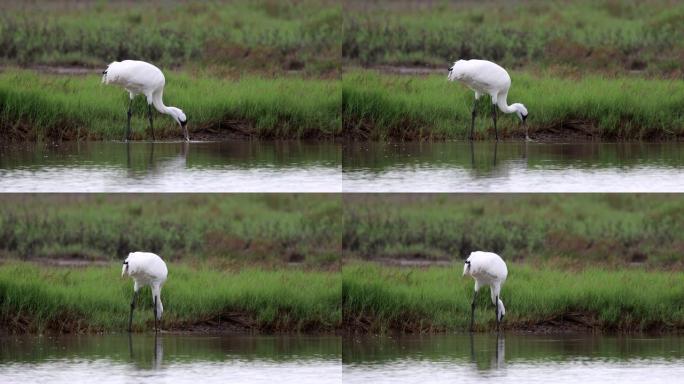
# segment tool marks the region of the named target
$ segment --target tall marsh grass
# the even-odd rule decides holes
[[[537,135],[562,136],[580,134],[605,139],[653,139],[676,138],[684,135],[684,83],[665,80],[649,80],[637,78],[608,78],[596,75],[588,75],[578,79],[553,77],[547,74],[538,75],[522,72],[511,72],[512,84],[508,97],[508,103],[520,102],[526,105],[529,112],[527,123],[533,138]],[[443,76],[409,76],[380,74],[374,71],[353,70],[343,76],[342,95],[343,135],[350,138],[379,140],[464,139],[469,135],[474,93],[462,85],[446,81],[446,69]],[[489,97],[485,96],[479,102],[475,136],[479,138],[490,138],[494,136]],[[505,115],[499,112],[498,127],[500,136],[524,137],[520,121],[515,115]]]
[[[245,269],[238,272],[223,271],[205,267],[192,268],[183,264],[169,263],[169,276],[161,294],[164,310],[161,327],[165,329],[185,329],[190,326],[208,323],[215,326],[221,323],[236,324],[238,328],[269,332],[292,331],[331,331],[337,329],[341,321],[340,294],[340,274],[310,271]],[[4,329],[17,332],[42,332],[46,331],[69,332],[126,331],[133,288],[131,278],[121,279],[120,263],[112,263],[112,267],[60,268],[42,267],[27,263],[14,262],[0,264],[0,323]],[[147,287],[140,292],[138,306],[134,315],[134,331],[151,330],[153,322],[151,293]]]
[[[565,325],[602,331],[634,331],[675,330],[684,328],[684,307],[681,302],[684,292],[684,275],[680,272],[647,272],[640,270],[611,271],[595,268],[579,272],[547,268],[535,268],[508,262],[509,275],[500,295],[506,306],[504,329],[528,329],[551,324],[552,328]],[[343,267],[342,273],[343,317],[346,329],[358,332],[377,332],[400,331],[407,332],[464,331],[468,329],[470,318],[470,305],[473,294],[473,279],[462,277],[462,263],[446,268],[434,267],[425,269],[388,267],[369,263],[353,263]],[[483,288],[478,296],[475,325],[476,329],[481,331],[494,329],[496,325],[493,305],[487,288]]]
[[[285,78],[269,78],[246,76],[234,81],[206,76],[166,71],[165,105],[182,108],[187,115],[190,133],[209,132],[259,138],[332,138],[339,134],[341,126],[339,84],[332,81],[289,77]],[[118,87],[102,85],[99,76],[76,76],[40,74],[25,70],[9,70],[0,73],[0,140],[23,139],[122,139],[125,133],[126,115],[129,97],[126,91]],[[139,95],[135,102],[131,126],[133,139],[147,138],[149,134],[146,100]],[[156,137],[182,138],[180,127],[170,118],[154,110]]]

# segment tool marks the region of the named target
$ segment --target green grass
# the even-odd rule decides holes
[[[638,1],[634,0],[526,1],[449,2],[445,1],[422,2],[414,1],[370,2],[359,0],[345,1],[343,17],[343,57],[346,64],[369,66],[377,65],[432,66],[447,69],[447,64],[459,58],[482,58],[498,62],[506,67],[553,68],[562,73],[624,73],[635,71],[648,75],[678,78],[683,74],[681,62],[684,57],[684,4],[665,0]]]
[[[377,260],[382,258],[450,261],[460,263],[473,250],[486,250],[499,253],[505,260],[535,264],[548,262],[564,268],[598,267],[618,268],[637,264],[640,268],[657,269],[683,269],[684,265],[681,255],[684,244],[684,229],[681,218],[684,213],[684,197],[677,195],[647,194],[573,194],[491,195],[407,195],[385,196],[361,195],[345,197],[343,212],[343,248],[347,259]]]
[[[261,138],[316,138],[329,139],[339,135],[341,127],[339,82],[289,77],[273,78],[246,76],[234,81],[203,75],[191,75],[180,72],[166,71],[165,105],[182,108],[188,117],[190,134],[207,133],[221,136],[232,135]],[[99,76],[74,76],[41,74],[24,70],[9,70],[0,73],[0,134],[2,140],[23,139],[37,140],[44,139],[120,139],[124,136],[129,95],[123,88],[101,84]],[[133,118],[131,123],[133,139],[148,138],[147,106],[144,97],[139,96],[134,104]],[[154,110],[156,138],[182,138],[181,128],[169,117]]]
[[[597,75],[588,75],[578,79],[554,77],[548,74],[535,75],[524,72],[511,72],[512,84],[507,103],[522,102],[529,111],[528,125],[531,135],[553,135],[560,136],[587,133],[603,139],[670,139],[684,136],[684,83],[665,80],[651,80],[625,77],[608,78]],[[387,75],[371,71],[354,70],[342,77],[342,105],[343,135],[350,138],[379,140],[394,139],[408,140],[435,139],[464,139],[468,137],[474,93],[458,83],[451,83],[446,80],[446,75],[416,76]],[[475,137],[490,138],[494,137],[489,97],[483,97],[480,101]],[[499,112],[498,127],[500,135],[520,137],[525,134],[516,115],[505,115]]]
[[[537,269],[508,262],[509,275],[500,295],[506,306],[505,329],[529,329],[563,319],[580,318],[590,329],[611,331],[634,331],[675,330],[684,328],[684,307],[681,300],[684,295],[684,275],[680,272],[648,272],[641,270],[627,270],[611,271],[597,268],[576,272],[560,270],[541,266]],[[383,333],[389,331],[418,332],[445,331],[463,331],[468,329],[474,282],[471,278],[462,278],[462,267],[460,263],[448,268],[409,269],[383,266],[366,263],[353,263],[344,267],[342,272],[343,320],[346,328],[353,331]],[[475,328],[480,331],[495,329],[494,309],[487,288],[483,288],[478,297]]]
[[[286,73],[293,71],[315,76],[333,76],[339,71],[341,32],[341,6],[337,2],[326,0],[308,0],[286,1],[275,0],[189,1],[170,1],[146,3],[125,1],[115,2],[98,1],[86,2],[40,0],[29,4],[24,2],[0,4],[0,62],[18,65],[59,65],[101,67],[109,62],[128,58],[150,61],[164,67],[210,68],[217,73]]]
[[[248,329],[271,332],[296,331],[331,331],[337,329],[341,322],[340,293],[340,275],[335,273],[287,270],[244,269],[238,272],[224,271],[206,267],[193,268],[177,263],[169,263],[169,276],[161,295],[164,306],[162,328],[182,330],[191,325],[207,323],[236,322]],[[27,263],[12,262],[0,264],[0,323],[4,329],[17,332],[42,332],[46,331],[69,332],[126,331],[132,291],[132,279],[121,279],[120,264],[115,263],[110,267],[68,268],[46,268]],[[151,294],[148,287],[141,291],[137,310],[134,316],[135,331],[151,330],[153,322]]]
[[[120,263],[129,252],[143,250],[157,253],[168,261],[183,261],[190,263],[212,262],[219,266],[230,265],[256,265],[277,266],[293,262],[313,268],[337,268],[339,260],[341,223],[339,198],[333,195],[261,194],[199,195],[109,195],[87,194],[83,195],[59,194],[26,196],[6,194],[0,197],[0,258],[47,260],[52,259],[71,259]]]

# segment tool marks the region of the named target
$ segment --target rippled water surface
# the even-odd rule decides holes
[[[346,145],[343,151],[343,191],[354,192],[592,192],[647,192],[684,192],[684,143],[644,143],[640,142],[548,144],[519,142],[440,142],[436,143],[353,143]]]
[[[439,335],[419,337],[406,336],[395,338],[364,337],[346,338],[343,344],[343,375],[345,383],[504,383],[569,383],[576,384],[599,383],[670,383],[681,382],[684,375],[684,338],[680,336],[636,337],[604,337],[588,335],[541,336],[537,335],[508,335],[499,336],[491,335]]]
[[[0,380],[3,384],[14,383],[99,383],[272,383],[341,383],[341,338],[334,336],[197,336],[163,334],[159,336],[133,334],[130,338],[126,335],[38,337],[0,337]]]
[[[0,192],[287,192],[341,192],[341,146],[333,143],[237,141],[226,142],[156,142],[97,142],[50,144],[26,144],[0,148]]]

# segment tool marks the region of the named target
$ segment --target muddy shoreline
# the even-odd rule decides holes
[[[619,334],[623,335],[640,334],[648,334],[659,335],[663,334],[684,333],[684,328],[673,327],[662,324],[649,327],[645,329],[619,329],[602,327],[594,315],[570,312],[547,319],[507,324],[505,320],[501,327],[500,332],[505,333],[541,335],[566,334]],[[356,321],[346,320],[343,329],[344,334],[349,336],[382,335],[400,336],[405,335],[434,335],[456,333],[469,333],[468,329],[448,329],[421,324],[411,324],[393,325],[382,331],[377,330],[372,328],[370,319],[361,318]],[[490,329],[476,328],[472,333],[479,334],[497,332],[493,323]]]
[[[574,120],[568,120],[549,126],[536,127],[530,125],[529,130],[530,141],[540,143],[572,143],[595,142],[628,142],[632,141],[649,142],[681,142],[684,137],[668,135],[661,133],[653,133],[640,137],[622,137],[609,133],[603,135],[597,125],[590,121]],[[464,133],[463,137],[434,136],[430,133],[425,133],[420,129],[409,128],[399,134],[398,130],[391,130],[387,138],[380,139],[371,137],[377,129],[371,123],[343,122],[342,136],[346,141],[353,142],[435,142],[468,141],[468,134]],[[502,129],[498,131],[498,141],[513,141],[526,142],[524,131],[517,128],[514,130]],[[479,142],[495,141],[493,126],[487,129],[486,137],[482,137],[480,133],[476,133],[472,141]]]

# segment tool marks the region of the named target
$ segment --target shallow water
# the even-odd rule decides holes
[[[439,335],[418,337],[406,336],[395,338],[361,337],[346,338],[343,343],[343,375],[345,383],[457,383],[503,382],[510,383],[667,383],[680,382],[684,374],[684,337],[678,336],[646,337],[606,337],[587,335],[517,335],[507,334],[500,336],[479,334],[474,336],[466,335]]]
[[[638,142],[616,143],[558,143],[552,144],[517,142],[440,142],[436,143],[352,143],[345,146],[342,159],[343,181],[343,191],[348,192],[634,192],[684,192],[684,143],[648,143]]]
[[[56,337],[38,336],[0,337],[0,380],[3,384],[14,383],[96,383],[100,384],[129,382],[144,383],[272,383],[277,378],[277,383],[341,383],[341,337],[331,336],[197,336],[163,334],[159,336],[134,334],[130,336],[123,334],[102,336],[62,336]]]
[[[227,142],[133,142],[129,143],[115,142],[62,143],[56,146],[29,144],[0,148],[0,192],[282,192],[341,192],[341,146],[333,143],[313,143],[293,141],[231,141]]]

